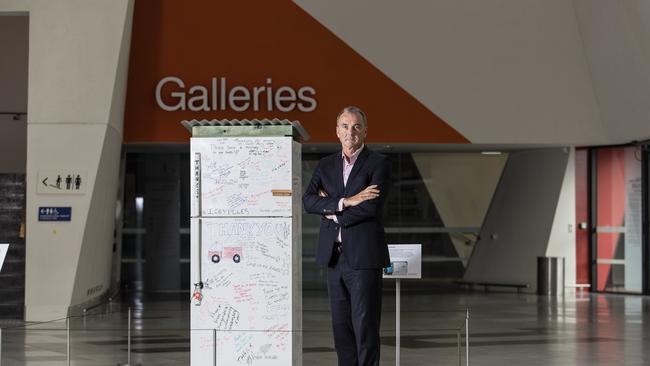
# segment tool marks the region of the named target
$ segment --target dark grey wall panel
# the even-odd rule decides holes
[[[27,113],[28,66],[29,32],[29,16],[0,16],[0,148],[0,173],[15,173],[24,174],[26,167],[26,152],[27,116],[18,114],[19,120],[15,119],[15,115],[6,113]]]
[[[27,112],[28,69],[29,16],[0,16],[0,52],[2,56],[0,60],[0,112]]]
[[[180,169],[178,156],[174,154],[154,154],[147,160],[146,165],[145,197],[144,202],[145,224],[147,234],[145,238],[146,257],[145,272],[145,291],[176,291],[186,288],[181,286],[180,279],[180,237],[179,233],[180,221]]]
[[[545,255],[569,155],[568,149],[554,148],[515,152],[511,153],[481,229],[480,236],[469,262],[464,281],[506,283],[529,283],[534,291],[536,284],[536,257]]]

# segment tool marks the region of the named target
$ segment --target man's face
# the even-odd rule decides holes
[[[358,114],[345,112],[339,118],[337,122],[336,133],[343,147],[350,150],[355,151],[361,147],[365,140],[367,132],[367,128]]]

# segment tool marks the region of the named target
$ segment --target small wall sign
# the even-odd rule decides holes
[[[85,171],[80,171],[71,169],[69,170],[62,169],[57,171],[52,170],[38,171],[37,193],[42,194],[62,194],[66,195],[85,194],[87,182],[87,175]]]
[[[71,221],[71,207],[39,207],[38,216],[38,222],[64,221],[68,221],[67,222]]]

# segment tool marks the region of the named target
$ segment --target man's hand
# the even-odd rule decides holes
[[[365,201],[377,198],[380,192],[377,188],[377,185],[370,185],[360,192],[352,197],[346,198],[343,200],[343,204],[344,208],[347,207],[351,207],[356,206]]]
[[[328,197],[328,195],[324,190],[320,189],[318,191],[318,195],[321,197]],[[335,217],[337,217],[333,214],[329,214],[331,215],[325,215],[325,218],[335,221]]]

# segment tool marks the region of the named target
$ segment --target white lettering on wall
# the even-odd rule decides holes
[[[221,111],[232,110],[236,112],[243,112],[248,110],[257,111],[263,110],[270,111],[290,112],[297,109],[302,112],[312,112],[317,108],[316,91],[312,86],[303,86],[297,90],[290,86],[281,86],[274,88],[272,78],[267,78],[265,85],[250,87],[239,85],[229,86],[225,77],[212,77],[209,83],[205,85],[191,85],[188,89],[182,79],[174,76],[167,76],[160,80],[155,89],[155,96],[158,106],[165,111],[189,110],[194,111]]]
[[[184,88],[185,86],[181,79],[173,76],[169,76],[160,80],[156,88],[156,100],[159,107],[167,111],[186,110],[185,99],[185,93],[173,92],[170,94],[172,98],[180,98],[175,105],[168,105],[163,102],[161,94],[162,89],[165,84],[170,83],[175,83],[177,88]]]

